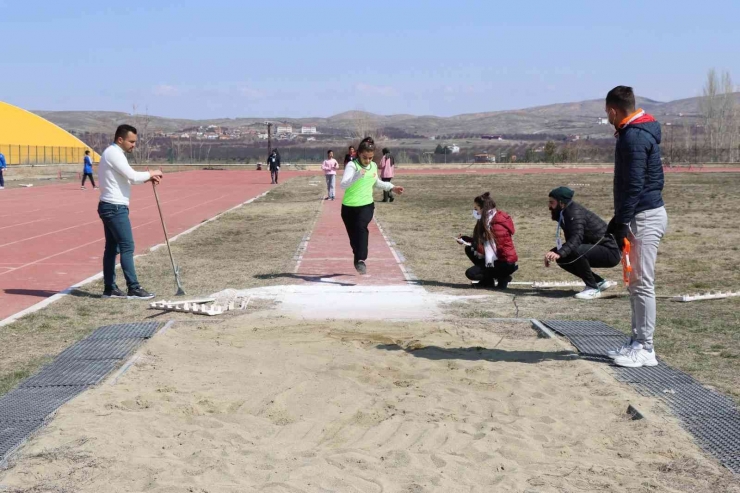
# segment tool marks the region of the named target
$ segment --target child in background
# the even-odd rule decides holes
[[[325,200],[335,200],[335,186],[336,174],[338,167],[338,163],[334,157],[333,151],[329,150],[327,153],[327,159],[322,162],[322,170],[324,171],[327,185],[327,195]]]
[[[391,182],[394,176],[395,161],[388,148],[382,149],[383,156],[379,165],[381,179],[385,182]],[[394,202],[394,197],[392,191],[383,191],[383,202]]]
[[[84,190],[86,189],[85,184],[86,180],[89,178],[95,190],[99,189],[98,188],[95,183],[93,176],[93,165],[89,150],[86,150],[85,153],[84,161],[83,176],[81,185],[81,189]]]

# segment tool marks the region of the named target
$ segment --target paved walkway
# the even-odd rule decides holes
[[[306,282],[317,282],[353,286],[403,285],[407,283],[402,267],[375,223],[370,222],[369,255],[367,262],[367,275],[359,276],[353,266],[353,256],[348,237],[341,216],[341,207],[342,191],[338,188],[336,201],[324,201],[317,221],[308,241],[296,273],[305,278]],[[376,208],[381,205],[386,206],[390,204],[376,204]]]

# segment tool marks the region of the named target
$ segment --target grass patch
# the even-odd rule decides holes
[[[736,348],[740,347],[740,298],[683,304],[670,301],[664,297],[701,291],[740,289],[740,265],[737,247],[740,241],[737,219],[740,215],[740,174],[667,174],[664,195],[669,216],[669,229],[659,248],[657,274],[658,312],[656,343],[659,353],[671,364],[724,391],[740,402],[740,359]],[[501,175],[479,176],[469,174],[440,176],[399,176],[393,181],[408,188],[405,195],[393,204],[378,204],[376,215],[426,289],[471,294],[470,285],[463,273],[470,265],[462,249],[452,238],[459,233],[472,234],[472,198],[485,191],[491,191],[500,209],[512,215],[518,231],[514,238],[519,257],[519,270],[514,277],[514,281],[555,280],[571,281],[575,279],[557,266],[544,268],[543,255],[554,246],[556,223],[551,220],[547,206],[547,194],[553,187],[575,183],[576,200],[608,220],[613,210],[611,175]],[[621,286],[604,299],[584,303],[573,298],[576,289],[537,290],[512,285],[506,295],[476,290],[476,294],[491,293],[491,300],[474,300],[458,314],[464,316],[601,320],[628,333],[630,308],[626,290]],[[621,268],[598,270],[604,277],[621,280]],[[505,296],[512,302],[501,303]],[[727,349],[711,349],[717,345]]]
[[[310,177],[300,177],[273,189],[268,195],[250,204],[231,212],[172,243],[173,254],[181,269],[183,283],[189,297],[206,295],[228,288],[245,288],[294,282],[287,273],[292,272],[293,256],[320,204],[317,188],[309,185]],[[192,315],[148,310],[148,302],[101,299],[103,284],[101,280],[90,284],[45,308],[0,329],[0,394],[4,394],[68,346],[102,325],[136,321],[174,319],[192,319]],[[175,291],[174,278],[166,248],[160,249],[136,260],[137,274],[144,287],[157,293],[159,299],[171,297]],[[118,269],[118,281],[123,283],[123,275]]]

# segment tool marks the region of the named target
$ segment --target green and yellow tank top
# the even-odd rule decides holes
[[[362,173],[361,178],[357,179],[351,186],[346,189],[342,204],[351,207],[361,207],[373,203],[373,189],[378,179],[378,170],[376,162],[371,162],[367,168],[363,168],[357,160],[349,162],[347,166],[355,166],[355,173]]]

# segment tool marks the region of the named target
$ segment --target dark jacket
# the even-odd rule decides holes
[[[630,223],[637,213],[663,206],[662,192],[664,185],[664,177],[660,153],[661,131],[660,125],[651,115],[644,115],[618,130],[615,154],[614,184],[613,188],[615,213],[614,220],[617,224]]]
[[[583,244],[593,245],[603,238],[606,232],[607,224],[597,215],[583,206],[575,202],[571,201],[568,206],[564,209],[561,227],[564,233],[566,241],[559,250],[555,251],[563,258],[567,257],[576,252],[578,247]],[[601,241],[600,245],[617,249],[616,241],[611,236]]]
[[[268,161],[269,170],[271,171],[275,171],[279,170],[281,164],[280,157],[278,154],[271,154],[268,158],[267,163]]]

